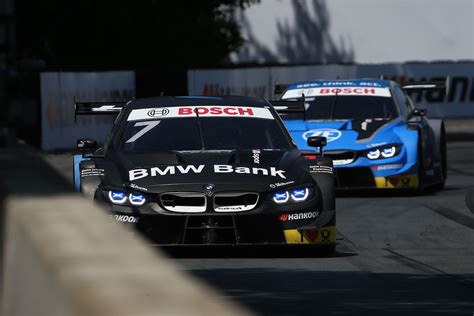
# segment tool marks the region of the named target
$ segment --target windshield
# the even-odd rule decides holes
[[[229,117],[208,117],[202,112],[199,118],[194,113],[188,117],[138,120],[129,121],[122,136],[123,148],[124,152],[159,152],[193,150],[217,150],[254,149],[280,149],[287,150],[291,147],[289,141],[276,121],[267,109],[261,109],[268,111],[268,115],[265,119],[259,118],[250,118],[241,116]]]
[[[362,96],[350,96],[344,95],[342,96],[333,96],[314,97],[306,99],[306,120],[354,120],[377,119],[392,119],[398,116],[398,113],[391,97]],[[301,119],[301,115],[292,114],[285,117],[285,119]]]

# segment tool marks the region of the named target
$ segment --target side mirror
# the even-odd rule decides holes
[[[307,139],[307,144],[310,148],[311,147],[319,148],[319,153],[322,154],[322,148],[327,145],[327,141],[326,137],[316,136],[312,136]]]
[[[426,116],[427,114],[427,110],[425,109],[418,109],[416,108],[412,110],[411,115],[414,116]]]
[[[88,138],[81,138],[83,139],[78,139],[77,142],[76,148],[81,151],[82,151],[83,154],[88,153],[90,153],[97,149],[97,144],[96,140]]]

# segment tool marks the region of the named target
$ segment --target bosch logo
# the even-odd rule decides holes
[[[147,114],[150,117],[162,117],[168,115],[170,111],[169,110],[169,109],[164,108],[166,109],[153,109],[148,111]]]
[[[314,136],[326,137],[327,141],[328,142],[334,141],[338,139],[342,136],[342,134],[339,130],[333,129],[313,129],[315,130],[310,130],[306,132],[303,134],[303,137],[306,141],[309,137]]]

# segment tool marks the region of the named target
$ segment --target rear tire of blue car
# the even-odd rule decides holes
[[[446,135],[445,131],[444,126],[443,126],[440,139],[440,146],[439,144],[440,151],[440,155],[441,175],[440,182],[434,186],[435,190],[440,190],[444,189],[447,178],[448,169],[447,166],[447,150]]]

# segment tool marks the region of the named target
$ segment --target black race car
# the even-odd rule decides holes
[[[77,148],[83,153],[74,157],[74,179],[76,188],[107,208],[117,221],[132,224],[158,244],[312,244],[323,245],[332,250],[336,244],[334,179],[331,159],[326,157],[301,155],[272,105],[267,100],[245,97],[228,96],[224,97],[162,97],[133,100],[125,104],[105,103],[76,103],[76,115],[113,114],[119,115],[103,148],[98,148],[93,139],[78,139]],[[326,138],[316,136],[308,138],[308,145],[315,147],[324,147]]]

